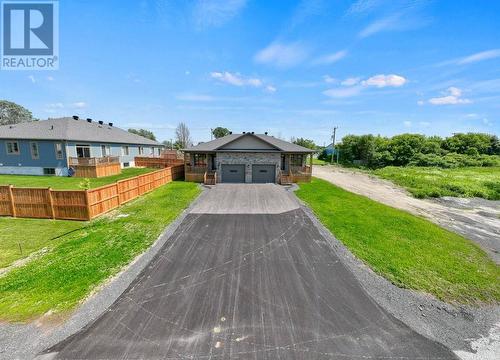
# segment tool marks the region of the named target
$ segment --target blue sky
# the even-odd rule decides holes
[[[339,125],[339,135],[371,133],[390,135],[406,132],[445,135],[455,132],[476,131],[500,134],[500,1],[412,0],[311,0],[307,1],[207,0],[190,1],[144,0],[64,1],[60,1],[60,68],[56,71],[0,71],[0,97],[22,104],[40,118],[78,114],[98,120],[111,121],[123,128],[140,127],[152,130],[160,140],[173,138],[175,126],[181,121],[188,123],[194,142],[210,140],[210,127],[225,126],[236,132],[249,131],[270,133],[287,139],[293,136],[311,138],[319,144],[328,143],[332,126]]]

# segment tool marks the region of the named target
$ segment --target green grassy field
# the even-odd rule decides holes
[[[498,303],[500,299],[500,268],[478,247],[470,241],[438,226],[426,220],[376,202],[365,197],[348,192],[323,180],[313,178],[311,183],[301,185],[296,195],[307,203],[325,226],[357,256],[375,271],[399,287],[417,290],[429,293],[444,301],[469,304],[488,303]]]
[[[326,161],[315,158],[313,158],[313,165],[327,165],[328,163]]]
[[[479,197],[492,200],[500,200],[500,167],[473,167],[444,169],[432,167],[433,168],[419,167],[387,167],[373,171],[374,174],[404,187],[414,196],[418,198],[431,197],[453,196],[458,197]]]
[[[179,215],[201,191],[197,184],[186,182],[172,182],[122,207],[118,210],[91,222],[78,230],[62,237],[51,247],[49,252],[29,262],[24,266],[13,269],[0,278],[0,320],[11,321],[24,321],[38,317],[50,311],[56,314],[71,310],[100,284],[118,272],[139,254],[149,247],[157,238],[163,229]],[[34,222],[23,229],[23,233],[40,232],[40,223]],[[13,222],[19,219],[5,219]]]
[[[0,269],[8,266],[17,260],[25,258],[31,254],[43,248],[50,248],[56,245],[64,239],[64,235],[81,228],[88,223],[83,222],[59,220],[10,218],[0,217]]]
[[[0,185],[13,185],[19,187],[43,187],[45,188],[50,187],[54,189],[64,190],[75,189],[79,189],[79,186],[82,182],[83,178],[55,176],[39,176],[17,175],[0,175]],[[158,169],[140,168],[127,168],[122,170],[121,174],[105,177],[90,179],[90,187],[93,188],[113,183],[120,180],[157,170]]]

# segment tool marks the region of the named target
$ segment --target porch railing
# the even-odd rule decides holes
[[[185,169],[186,173],[190,173],[203,174],[208,170],[207,166],[194,166],[186,165]]]
[[[96,166],[102,164],[119,163],[119,157],[115,156],[107,156],[105,157],[101,157],[97,158],[93,157],[88,158],[76,157],[70,157],[69,160],[69,165],[72,166]]]

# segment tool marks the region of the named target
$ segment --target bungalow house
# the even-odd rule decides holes
[[[313,150],[264,134],[244,133],[242,134],[233,134],[185,149],[185,175],[186,181],[203,182],[209,184],[222,183],[279,183],[284,184],[302,181],[310,181],[311,175]]]
[[[118,171],[124,167],[134,166],[134,157],[142,155],[159,155],[163,146],[157,142],[115,127],[112,123],[96,122],[89,119],[80,119],[76,116],[70,118],[63,118],[0,126],[0,174],[50,175],[67,176],[69,168],[77,169],[78,177],[78,166],[95,166],[99,164],[114,164]]]

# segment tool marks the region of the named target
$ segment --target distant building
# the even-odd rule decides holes
[[[87,119],[74,118],[63,118],[0,126],[0,174],[50,175],[67,176],[69,167],[73,164],[88,163],[90,158],[95,162],[111,160],[119,162],[122,168],[135,166],[134,161],[135,156],[159,155],[163,146],[159,143],[116,127],[111,123],[97,122]]]

